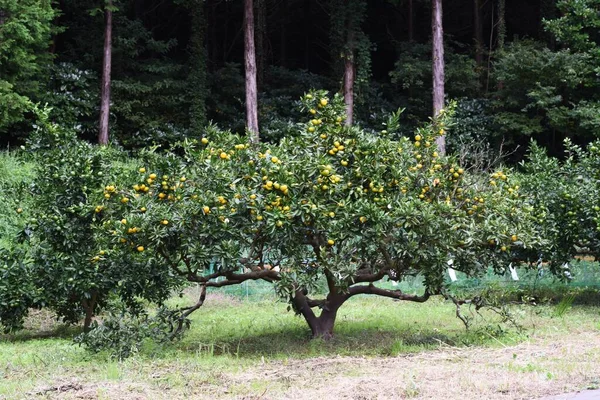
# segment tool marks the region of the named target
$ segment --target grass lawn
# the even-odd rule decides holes
[[[90,354],[71,342],[78,330],[51,323],[45,314],[34,315],[27,330],[11,336],[0,336],[0,399],[131,399],[252,398],[272,399],[287,398],[457,398],[530,398],[600,385],[600,315],[598,307],[575,306],[558,317],[555,306],[515,306],[513,312],[523,329],[506,326],[499,330],[495,314],[488,313],[478,316],[476,324],[468,332],[454,314],[454,306],[435,298],[424,304],[397,302],[386,299],[361,297],[352,299],[340,310],[334,340],[327,342],[309,340],[309,331],[303,320],[286,311],[286,304],[268,299],[252,301],[214,294],[207,298],[206,305],[194,314],[192,328],[182,341],[165,347],[149,345],[134,356],[123,361],[112,360],[104,354]]]

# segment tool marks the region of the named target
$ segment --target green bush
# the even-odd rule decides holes
[[[548,239],[551,245],[543,255],[545,259],[551,260],[550,267],[556,274],[561,275],[567,273],[562,267],[571,260],[575,254],[588,254],[600,260],[600,142],[591,143],[586,149],[573,145],[567,140],[564,145],[568,150],[568,157],[562,162],[547,155],[545,151],[534,143],[531,147],[527,163],[523,163],[522,187],[530,197],[540,235]]]

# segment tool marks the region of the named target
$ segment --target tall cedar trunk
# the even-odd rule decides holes
[[[497,34],[497,50],[501,52],[504,48],[506,33],[505,7],[505,0],[498,0],[498,11]]]
[[[444,97],[445,93],[444,84],[445,75],[444,68],[444,52],[442,14],[442,0],[432,0],[432,40],[433,44],[432,55],[433,94],[433,118],[436,119],[440,111],[444,106]],[[440,154],[445,154],[446,147],[445,142],[445,137],[441,136],[436,139],[436,143]]]
[[[474,11],[474,26],[475,48],[475,57],[477,65],[480,69],[483,65],[484,60],[484,56],[483,52],[484,46],[482,19],[481,10],[481,0],[473,0]]]
[[[354,48],[354,28],[351,23],[352,17],[346,14],[346,48],[347,54],[345,54],[344,71],[344,83],[343,88],[344,96],[344,100],[346,108],[346,125],[351,126],[353,122],[354,87],[355,75]]]
[[[345,61],[344,74],[344,100],[346,108],[346,120],[345,122],[347,126],[351,126],[353,123],[353,115],[354,93],[355,68],[353,56],[347,56]]]
[[[244,22],[245,34],[245,80],[247,129],[251,137],[251,141],[255,143],[259,142],[257,91],[257,78],[256,59],[254,37],[254,19],[253,0],[244,0],[245,8],[245,18]]]
[[[413,0],[408,0],[408,36],[409,42],[413,42],[414,40],[414,13]]]
[[[112,0],[107,1],[105,11],[105,27],[104,38],[103,61],[101,96],[100,121],[98,143],[102,145],[108,144],[109,138],[109,126],[110,104],[111,69],[112,57]]]
[[[264,80],[265,71],[267,63],[267,53],[266,55],[267,48],[266,44],[267,40],[267,29],[266,25],[267,17],[266,15],[267,11],[267,7],[266,0],[256,0],[256,29],[255,33],[257,74],[257,87],[261,88],[263,84]]]

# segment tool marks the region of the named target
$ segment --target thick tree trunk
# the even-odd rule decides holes
[[[484,61],[484,56],[483,52],[484,46],[482,19],[481,12],[481,0],[473,0],[474,24],[475,50],[475,57],[477,65],[480,69],[483,65]]]
[[[323,311],[319,317],[315,319],[312,324],[308,323],[311,329],[312,337],[316,339],[318,338],[326,340],[333,338],[333,332],[337,314],[337,309],[333,312],[327,312]]]
[[[293,299],[296,310],[304,317],[311,330],[312,337],[315,338],[329,339],[333,337],[333,332],[338,310],[349,297],[348,295],[343,295],[330,293],[325,301],[321,306],[321,314],[317,317],[313,311],[307,297],[301,291],[297,291]]]
[[[245,8],[245,19],[244,23],[245,33],[245,78],[246,100],[246,117],[247,121],[246,126],[251,138],[252,142],[259,143],[258,113],[257,94],[257,79],[256,58],[254,36],[254,19],[253,0],[244,0]]]
[[[105,12],[105,26],[102,81],[101,94],[100,120],[99,129],[98,143],[102,145],[108,144],[109,138],[110,95],[111,83],[112,44],[112,1],[109,0]]]
[[[442,0],[432,0],[432,40],[433,44],[432,55],[433,94],[433,118],[436,119],[444,106],[444,98],[445,94],[444,83],[445,76],[444,67],[444,52],[442,14]],[[445,136],[441,136],[436,139],[436,143],[440,154],[446,154]]]

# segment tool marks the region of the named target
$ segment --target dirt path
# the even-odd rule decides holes
[[[569,393],[556,396],[547,397],[538,400],[600,400],[600,390],[585,390],[579,392]]]
[[[273,363],[264,365],[259,373],[252,371],[230,377],[233,381],[253,387],[259,387],[261,381],[267,381],[266,390],[262,398],[275,399],[386,399],[414,398],[421,399],[532,399],[589,388],[598,387],[600,383],[600,336],[584,332],[566,338],[558,336],[551,341],[547,338],[542,342],[532,341],[515,346],[495,349],[457,349],[443,346],[437,351],[393,358],[346,358],[298,360],[287,363]]]

